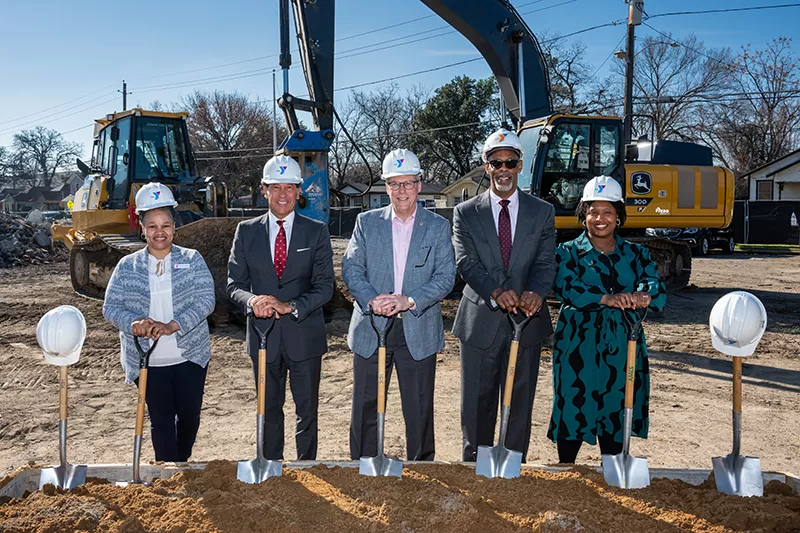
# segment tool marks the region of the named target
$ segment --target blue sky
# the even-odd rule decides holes
[[[272,67],[278,67],[279,36],[277,0],[196,0],[192,1],[140,0],[134,3],[81,0],[74,2],[32,0],[25,2],[2,0],[0,103],[0,145],[10,145],[14,132],[40,125],[65,132],[66,139],[90,146],[93,119],[121,108],[121,96],[116,91],[124,78],[128,83],[128,106],[147,106],[151,101],[172,102],[196,89],[238,91],[255,99],[272,100]],[[406,45],[397,40],[387,49],[336,61],[335,87],[344,87],[454,63],[478,56],[468,41],[448,28],[418,36],[432,38]],[[774,10],[655,18],[649,24],[679,40],[693,33],[709,47],[739,47],[747,42],[758,48],[774,37],[797,37],[800,7]],[[338,0],[335,28],[339,39],[421,17],[428,18],[377,33],[337,42],[337,53],[445,26],[423,3],[413,0]],[[627,7],[623,0],[513,0],[521,13],[539,10],[524,17],[536,35],[546,32],[564,34],[626,17]],[[775,0],[645,0],[645,9],[649,14],[789,3]],[[587,44],[587,60],[596,67],[608,58],[625,34],[624,24],[588,32],[572,38]],[[430,91],[459,74],[485,78],[491,72],[482,61],[397,80],[401,87],[421,85]],[[300,96],[306,92],[301,71],[293,69],[290,91]],[[636,32],[643,37],[654,33],[642,25]],[[610,59],[597,76],[604,76],[614,58]],[[220,76],[239,77],[228,81],[208,80]],[[335,99],[347,98],[347,91],[337,91]],[[795,54],[800,56],[800,42],[795,41]],[[294,66],[299,65],[299,55],[293,54]],[[210,68],[236,62],[240,64]]]

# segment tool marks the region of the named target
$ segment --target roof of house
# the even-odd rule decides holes
[[[353,196],[364,194],[364,191],[368,184],[356,183],[346,183],[338,189],[338,192],[346,195]],[[420,194],[440,194],[444,186],[440,184],[423,182]],[[385,180],[379,179],[374,182],[367,192],[370,194],[385,194]],[[359,191],[358,194],[341,193],[345,187],[349,186]]]
[[[753,174],[758,172],[774,164],[782,161],[792,157],[793,156],[800,154],[800,147],[799,149],[792,151],[761,166],[751,170],[746,173],[741,177],[749,178]],[[790,167],[795,165],[797,161],[786,165],[771,173],[771,175],[777,173]]]
[[[60,190],[55,191],[47,187],[32,187],[27,191],[14,196],[17,203],[33,203],[41,201],[52,203],[57,203],[61,201],[64,196]]]

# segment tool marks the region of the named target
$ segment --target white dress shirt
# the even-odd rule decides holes
[[[275,258],[275,245],[277,236],[281,226],[277,222],[278,220],[276,216],[270,211],[268,215],[269,227],[270,249],[273,262]],[[291,242],[291,238],[293,223],[295,216],[294,209],[290,214],[285,217],[283,226],[286,235],[287,257],[288,259],[289,247]]]
[[[149,318],[167,324],[173,320],[172,278],[172,266],[170,254],[166,256],[163,260],[159,260],[148,253],[148,267],[150,291],[150,301]],[[186,361],[182,356],[183,351],[178,347],[176,333],[160,337],[158,344],[150,356],[149,366],[156,367],[162,367],[180,364]]]
[[[517,188],[509,199],[508,208],[510,217],[512,245],[513,243],[516,229],[519,210],[519,192]],[[494,223],[496,231],[499,237],[499,216],[502,208],[499,202],[503,199],[496,195],[493,190],[490,189],[490,197]]]

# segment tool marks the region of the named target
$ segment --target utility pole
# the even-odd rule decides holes
[[[627,0],[629,5],[628,24],[626,56],[626,69],[625,86],[624,109],[623,139],[626,143],[632,140],[633,100],[634,66],[634,28],[642,23],[642,17],[644,0]]]
[[[121,92],[119,89],[118,92],[122,93],[123,99],[122,110],[125,111],[127,110],[127,95],[131,93],[127,93],[127,85],[124,79],[123,81],[122,88]]]
[[[272,101],[273,99],[273,157],[277,150],[277,124],[276,101],[277,103],[276,94],[276,73],[274,68],[272,71],[273,96]]]

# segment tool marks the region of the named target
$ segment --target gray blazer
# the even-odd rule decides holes
[[[504,270],[499,240],[494,222],[489,190],[482,194],[458,205],[454,211],[453,227],[456,260],[459,274],[467,283],[455,319],[453,332],[461,341],[482,349],[489,348],[501,324],[507,320],[505,313],[491,300],[491,293],[498,287],[515,290],[519,296],[524,291],[532,291],[544,298],[550,293],[556,273],[555,250],[556,236],[553,205],[526,193],[519,192],[520,205],[508,272]],[[533,319],[523,331],[520,346],[524,348],[541,342],[553,332],[547,305],[544,304],[539,315]]]
[[[449,224],[446,219],[423,208],[417,208],[403,280],[403,294],[414,299],[416,308],[403,313],[403,327],[409,352],[415,360],[422,360],[444,349],[444,335],[440,301],[453,289],[456,271]],[[355,228],[342,262],[342,276],[355,301],[349,329],[348,345],[352,351],[366,359],[377,350],[378,339],[364,310],[368,310],[368,302],[380,294],[388,294],[394,292],[394,275],[392,237],[392,207],[360,213]],[[383,326],[387,318],[377,318],[379,326]]]
[[[208,364],[210,357],[210,335],[206,319],[215,308],[215,294],[212,276],[201,254],[195,250],[174,245],[171,250],[173,315],[181,329],[176,333],[178,348],[183,350],[182,357],[203,367]],[[150,286],[148,268],[148,252],[146,247],[122,258],[115,268],[106,290],[103,308],[103,316],[120,331],[121,361],[128,383],[132,382],[139,376],[139,354],[135,347],[131,327],[132,322],[139,318],[148,317],[150,313]],[[140,342],[143,349],[149,349],[151,341],[147,339]]]
[[[288,247],[286,267],[282,279],[278,279],[272,259],[270,244],[268,214],[240,223],[237,228],[228,263],[228,280],[227,289],[229,296],[244,312],[248,300],[254,295],[271,295],[283,302],[294,300],[297,305],[298,316],[281,316],[268,338],[267,358],[270,363],[277,359],[282,340],[288,357],[294,361],[300,361],[320,356],[327,351],[327,341],[322,306],[331,299],[334,289],[334,278],[331,243],[327,225],[296,213]],[[249,356],[256,357],[258,350],[258,338],[247,327],[247,348]]]

